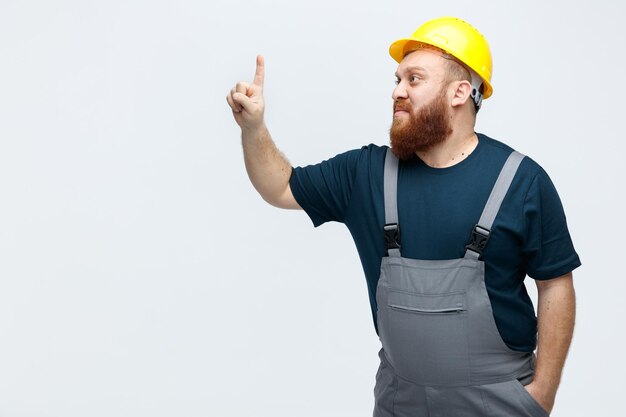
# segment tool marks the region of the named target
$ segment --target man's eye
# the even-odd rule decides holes
[[[410,77],[410,81],[413,82],[419,81],[420,79],[417,75],[413,75]]]
[[[400,79],[398,78],[397,77],[394,81],[395,85],[398,85],[400,83]]]

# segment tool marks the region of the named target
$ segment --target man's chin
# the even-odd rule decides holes
[[[394,116],[392,121],[391,128],[392,132],[394,130],[403,129],[409,122],[410,121],[408,117],[400,116]]]

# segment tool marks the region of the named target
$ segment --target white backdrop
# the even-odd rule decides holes
[[[364,277],[351,238],[343,226],[334,223],[314,230],[304,212],[281,211],[263,203],[248,181],[242,160],[239,132],[224,97],[237,80],[252,80],[256,53],[266,57],[266,119],[275,140],[294,165],[314,163],[363,144],[388,142],[395,63],[386,52],[391,41],[409,35],[423,21],[443,15],[456,15],[474,24],[490,41],[494,58],[493,94],[480,112],[477,129],[534,158],[549,172],[562,197],[573,239],[584,265],[574,273],[579,304],[576,334],[553,416],[616,415],[623,407],[624,346],[623,297],[626,287],[623,268],[618,266],[625,249],[624,156],[624,4],[608,0],[588,2],[400,1],[178,0],[36,1],[0,0],[0,417],[201,416],[371,416],[379,342],[371,320]]]

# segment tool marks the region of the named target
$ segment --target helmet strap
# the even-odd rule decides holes
[[[483,82],[476,72],[469,68],[468,69],[471,75],[471,85],[472,89],[470,95],[474,103],[477,112],[479,110],[482,104],[483,96]]]

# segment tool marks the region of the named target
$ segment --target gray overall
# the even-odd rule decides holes
[[[381,361],[376,377],[374,417],[474,417],[491,416],[514,417],[518,416],[547,417],[547,413],[523,387],[533,379],[535,357],[532,352],[520,352],[510,349],[503,341],[496,326],[484,279],[485,265],[481,258],[492,225],[519,165],[524,156],[514,151],[504,165],[478,222],[471,234],[471,240],[463,258],[446,260],[418,260],[401,257],[397,205],[397,185],[398,159],[388,149],[385,163],[384,180],[385,210],[385,234],[388,256],[382,258],[381,273],[377,288],[378,327],[382,348],[379,353]]]

